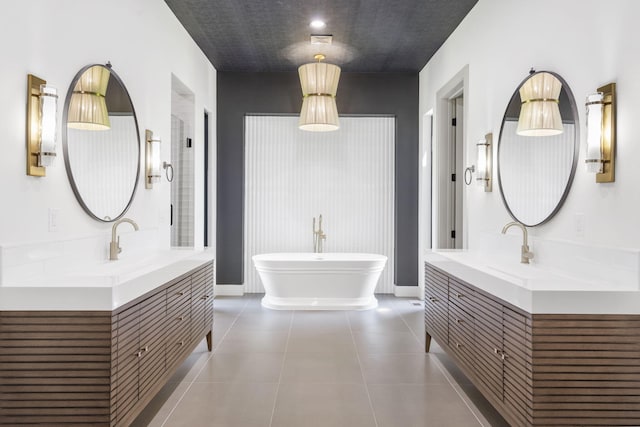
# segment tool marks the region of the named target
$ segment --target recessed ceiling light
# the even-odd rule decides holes
[[[320,20],[314,20],[310,22],[310,25],[312,28],[319,29],[326,27],[326,23],[324,21]]]

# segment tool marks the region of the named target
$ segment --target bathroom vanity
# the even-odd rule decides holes
[[[209,351],[212,345],[213,303],[213,259],[206,251],[168,251],[152,261],[105,264],[103,272],[96,266],[93,277],[87,272],[80,275],[33,279],[24,283],[4,284],[0,289],[0,425],[58,425],[127,426],[138,415],[198,344],[206,337]]]
[[[428,353],[432,337],[446,351],[465,374],[512,426],[640,426],[640,292],[636,289],[585,283],[524,269],[519,265],[512,271],[501,271],[497,268],[468,262],[464,254],[443,255],[432,252],[425,263],[425,313],[426,349]]]

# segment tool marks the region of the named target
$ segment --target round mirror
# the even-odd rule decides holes
[[[549,72],[536,72],[529,75],[516,90],[507,107],[502,123],[498,147],[498,179],[501,194],[506,207],[513,219],[527,226],[536,226],[548,221],[559,210],[569,191],[575,172],[578,157],[579,141],[578,115],[574,98],[567,84],[559,75]]]
[[[84,68],[75,76],[66,98],[63,119],[63,142],[65,163],[67,174],[76,197],[86,212],[95,219],[106,222],[114,221],[123,216],[131,204],[138,183],[140,159],[140,144],[137,120],[130,97],[122,81],[109,65],[91,65]]]

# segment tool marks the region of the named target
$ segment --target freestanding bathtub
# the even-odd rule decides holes
[[[374,295],[375,287],[388,259],[385,255],[357,253],[273,253],[256,255],[252,257],[256,269],[265,288],[265,295],[261,302],[263,306],[271,309],[316,310],[363,310],[377,307],[378,302]]]

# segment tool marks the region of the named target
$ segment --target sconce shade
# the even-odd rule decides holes
[[[26,128],[26,172],[28,176],[46,177],[46,168],[52,164],[56,156],[56,146],[57,90],[47,85],[46,81],[28,73],[27,78],[27,105]]]
[[[339,119],[335,99],[341,70],[337,65],[318,62],[316,63],[311,63],[300,66],[298,70],[303,94],[303,103],[300,115],[299,126],[300,129],[310,131],[330,131],[339,129]]]
[[[161,159],[160,161],[161,153],[161,139],[153,136],[153,132],[146,129],[145,134],[145,189],[152,189],[154,183],[159,183],[161,176]]]
[[[550,73],[542,72],[534,75],[524,82],[519,91],[522,103],[516,133],[523,136],[548,136],[561,134],[563,130],[562,120],[559,109],[559,97],[562,86],[560,80]]]
[[[588,95],[586,104],[587,110],[587,151],[585,160],[588,172],[593,173],[602,173],[602,166],[601,133],[603,114],[603,93],[600,92]]]
[[[611,83],[598,88],[596,93],[588,95],[586,100],[587,124],[587,141],[585,162],[588,172],[596,173],[596,183],[608,183],[615,182],[616,121],[616,83]]]
[[[67,126],[71,128],[87,130],[107,130],[111,128],[105,98],[110,75],[110,71],[106,68],[102,66],[93,66],[85,71],[77,82],[69,103]]]
[[[38,166],[42,166],[46,167],[51,165],[56,156],[56,129],[57,107],[57,93],[56,89],[41,84],[40,91],[40,109],[41,121],[40,134],[41,138],[40,153],[38,156]]]
[[[476,145],[477,149],[477,166],[476,170],[477,172],[476,179],[479,185],[483,187],[485,192],[492,192],[492,156],[493,158],[492,149],[492,133],[486,134],[484,139],[480,140]]]

